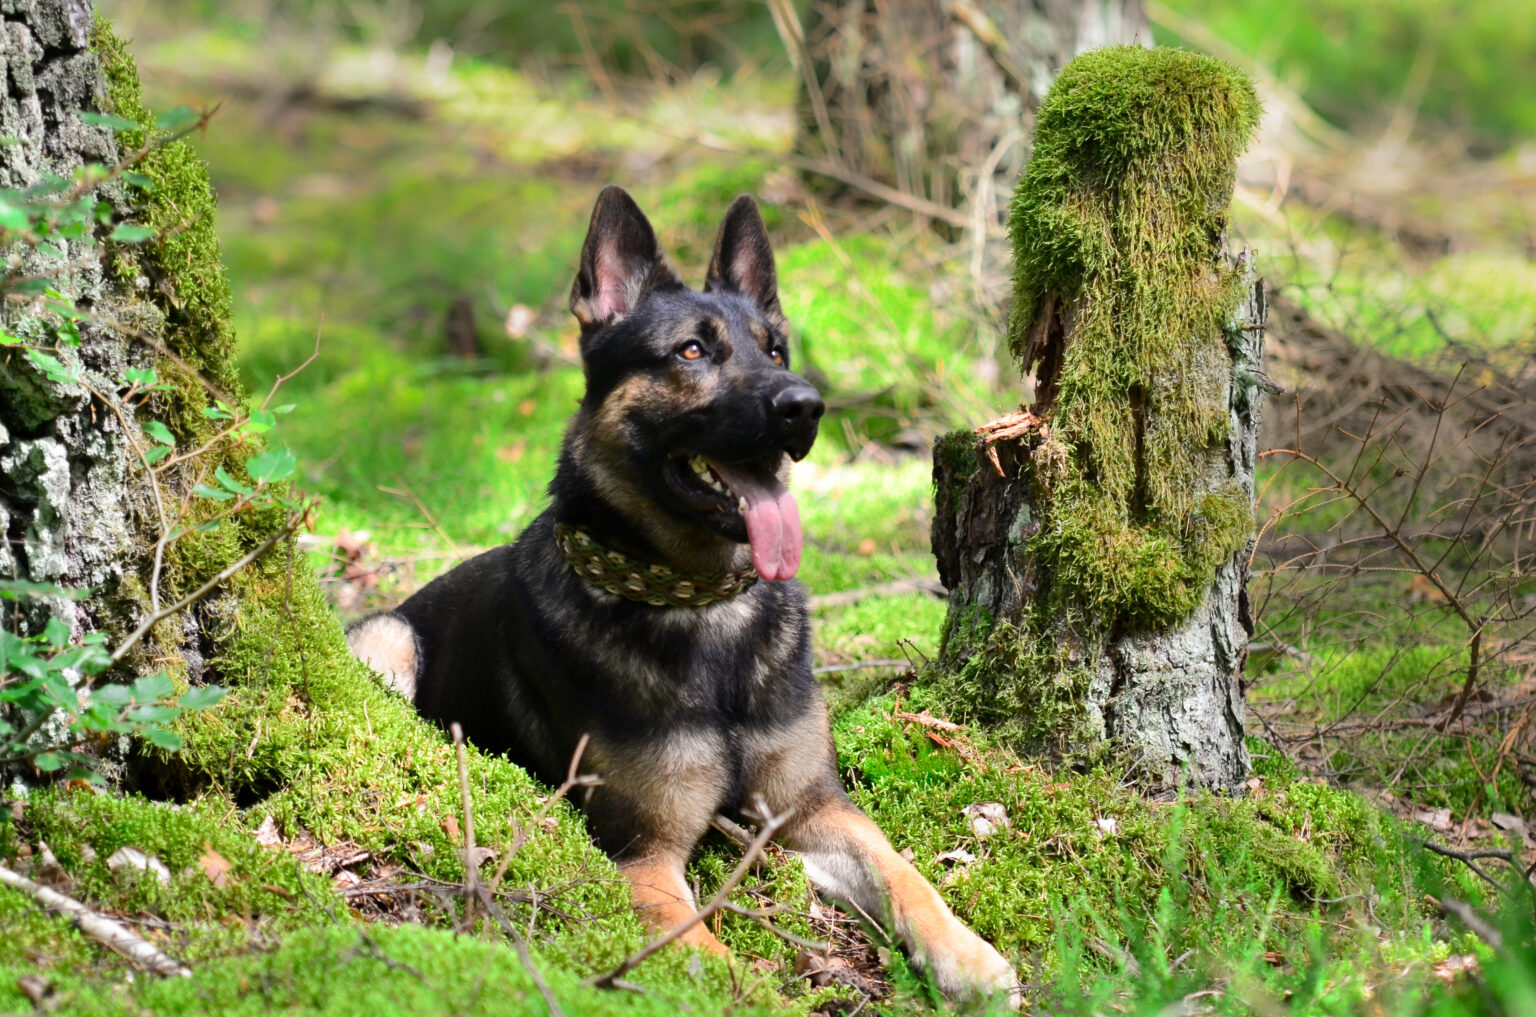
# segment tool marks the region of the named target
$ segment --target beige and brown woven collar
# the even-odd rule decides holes
[[[690,574],[659,565],[640,562],[598,544],[588,533],[558,522],[554,527],[555,544],[575,572],[584,580],[610,594],[654,606],[686,607],[707,605],[731,598],[750,588],[758,578],[755,569],[749,568],[734,572],[706,574]]]

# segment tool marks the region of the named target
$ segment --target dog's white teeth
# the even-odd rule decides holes
[[[744,516],[747,512],[748,506],[746,499],[743,497],[738,497],[737,507],[740,513]]]
[[[707,464],[702,456],[694,455],[689,461],[691,467],[697,475],[703,477],[710,472]]]

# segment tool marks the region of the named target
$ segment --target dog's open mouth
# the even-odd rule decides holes
[[[751,548],[754,567],[762,578],[770,581],[791,579],[795,574],[801,559],[802,535],[796,502],[771,468],[730,465],[693,455],[673,460],[672,485],[685,500],[702,511],[716,512],[740,520]]]

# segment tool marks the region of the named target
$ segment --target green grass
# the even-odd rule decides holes
[[[1472,7],[1450,0],[1316,0],[1303,6],[1278,0],[1171,0],[1167,6],[1203,25],[1292,85],[1308,102],[1338,125],[1368,133],[1382,129],[1404,101],[1426,134],[1455,130],[1492,149],[1515,145],[1536,133],[1536,68],[1528,57],[1536,48],[1536,27],[1523,0],[1497,0]],[[1182,42],[1177,33],[1160,28],[1155,37],[1165,43]],[[1423,75],[1418,95],[1412,78]]]

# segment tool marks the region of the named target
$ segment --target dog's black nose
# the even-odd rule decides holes
[[[816,389],[808,384],[800,383],[780,390],[773,395],[770,402],[771,416],[778,438],[783,441],[785,449],[797,462],[808,453],[816,437],[820,420],[825,410],[825,404]]]

